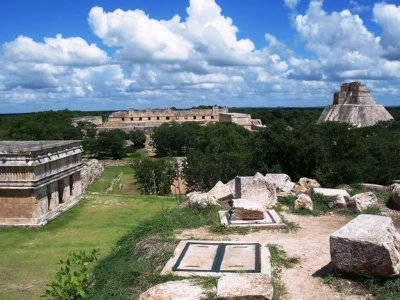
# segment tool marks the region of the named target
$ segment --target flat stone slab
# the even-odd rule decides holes
[[[139,300],[200,300],[204,299],[207,295],[205,290],[201,286],[195,282],[190,280],[184,280],[180,281],[173,281],[159,284],[149,289],[145,292],[140,295]]]
[[[217,289],[217,298],[221,300],[244,299],[268,300],[272,299],[273,295],[273,288],[271,278],[271,276],[264,274],[228,274],[223,276],[218,280]]]
[[[261,220],[228,220],[228,211],[223,210],[219,211],[220,220],[222,225],[233,227],[255,227],[275,229],[285,229],[286,225],[282,221],[280,217],[275,210],[270,209],[264,212],[264,218]]]
[[[174,255],[167,263],[161,273],[162,275],[191,276],[220,276],[224,274],[248,273],[253,274],[265,274],[270,276],[271,272],[270,257],[269,251],[265,243],[242,242],[228,241],[206,241],[186,240],[179,243],[175,250]]]

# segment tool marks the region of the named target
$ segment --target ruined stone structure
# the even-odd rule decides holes
[[[233,113],[229,113],[227,108],[214,107],[210,109],[192,109],[184,110],[162,109],[132,110],[115,112],[110,115],[107,122],[98,128],[101,130],[116,128],[127,130],[138,129],[148,131],[167,122],[176,122],[180,123],[185,122],[193,122],[201,124],[221,122],[234,123],[245,127],[250,130],[262,127],[260,120],[253,120],[250,115],[246,114]]]
[[[101,116],[82,116],[84,117],[80,117],[72,118],[71,121],[72,125],[76,127],[77,126],[79,122],[86,122],[91,123],[97,126],[98,126],[102,125],[103,121]]]
[[[250,115],[249,114],[237,113],[231,113],[227,112],[225,113],[220,113],[219,116],[219,121],[225,123],[232,123],[243,126],[245,128],[249,130],[255,130],[261,128],[266,126],[262,124],[260,119],[252,119]]]
[[[360,127],[372,126],[381,121],[389,121],[394,119],[382,105],[377,105],[371,93],[362,82],[351,82],[342,84],[339,92],[334,93],[332,105],[326,107],[319,118],[318,123],[329,121],[335,121],[348,123]]]
[[[79,201],[82,193],[81,178],[82,160],[81,156],[82,150],[81,141],[0,141],[0,225],[27,226],[40,226],[45,224],[49,219],[53,218]]]

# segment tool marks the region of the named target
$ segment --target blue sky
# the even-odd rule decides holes
[[[332,93],[345,81],[364,80],[380,104],[398,106],[400,90],[400,5],[397,1],[273,0],[112,0],[107,1],[81,0],[0,1],[0,113],[34,111],[52,109],[112,110],[116,109],[177,106],[182,107],[204,104],[215,104],[231,106],[323,106],[331,103]]]

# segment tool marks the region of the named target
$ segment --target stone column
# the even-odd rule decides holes
[[[37,206],[36,213],[34,217],[36,218],[40,218],[46,215],[48,211],[48,204],[47,191],[47,187],[45,186],[41,186],[43,187],[38,188],[34,193],[36,200]]]
[[[75,172],[72,176],[73,182],[73,190],[72,195],[73,197],[77,197],[81,195],[82,193],[81,175],[80,171],[76,173]]]
[[[58,187],[57,182],[53,182],[49,184],[48,183],[47,189],[48,201],[48,205],[49,211],[56,209],[59,204],[58,189]]]
[[[69,201],[71,197],[70,192],[70,187],[69,176],[64,177],[66,178],[61,179],[63,188],[63,194],[62,198],[63,202],[67,202]]]

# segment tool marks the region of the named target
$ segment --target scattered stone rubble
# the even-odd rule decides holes
[[[188,204],[192,205],[194,204],[203,206],[206,205],[210,204],[214,205],[217,204],[217,199],[209,194],[210,193],[203,193],[194,191],[194,192],[189,193],[186,195],[186,199],[188,203]]]
[[[295,210],[306,209],[312,211],[313,211],[313,203],[311,197],[306,194],[299,194],[297,198],[294,203],[294,208]]]
[[[345,208],[347,207],[347,203],[350,199],[350,197],[349,193],[345,190],[338,189],[318,188],[314,188],[313,190],[314,194],[321,195],[325,197],[332,197],[333,199],[328,205],[331,209]]]
[[[221,201],[228,201],[233,199],[234,197],[233,192],[228,185],[223,184],[220,180],[208,193],[208,194],[216,199],[216,200]]]
[[[231,216],[231,220],[263,220],[264,218],[264,209],[262,205],[261,205],[257,202],[246,199],[235,199],[237,200],[233,200],[233,208],[234,208]]]
[[[286,174],[282,174],[276,173],[277,174],[272,173],[268,173],[264,176],[267,181],[275,184],[277,188],[278,189],[283,192],[288,192],[292,190],[295,185],[296,184],[292,182],[290,177]]]
[[[400,208],[400,184],[398,183],[392,185],[392,199],[394,204],[399,208]]]
[[[315,179],[305,178],[307,177],[303,177],[299,179],[299,184],[302,186],[306,187],[308,189],[315,188],[319,188],[320,186],[320,184]]]
[[[370,215],[359,215],[330,236],[330,251],[332,264],[339,270],[343,272],[357,275],[370,276],[389,277],[398,276],[400,273],[400,236],[394,226],[392,219],[389,217]]]
[[[83,164],[84,164],[83,168],[81,172],[81,176],[82,186],[83,190],[86,190],[88,186],[89,185],[98,177],[103,173],[104,169],[104,165],[96,159],[89,159],[87,160],[83,160]]]
[[[264,176],[257,172],[256,175],[251,177],[241,177],[237,176],[235,179],[235,199],[248,199],[260,203],[264,208],[266,210],[274,207],[277,202],[276,188],[275,184],[267,181]]]
[[[350,198],[347,204],[347,208],[352,211],[360,213],[371,207],[378,206],[378,199],[374,193],[372,192],[366,192],[364,193],[360,193],[355,195]]]

